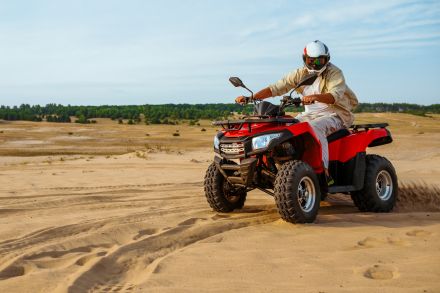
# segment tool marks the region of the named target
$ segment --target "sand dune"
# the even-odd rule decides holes
[[[3,142],[31,139],[54,142],[49,148],[57,150],[52,154],[41,156],[0,156],[0,292],[388,292],[440,292],[440,194],[439,189],[440,135],[429,119],[417,117],[417,128],[433,134],[428,137],[421,135],[414,144],[410,122],[405,129],[396,127],[394,144],[371,150],[389,157],[396,167],[400,180],[400,197],[394,213],[385,214],[360,213],[345,195],[331,195],[322,203],[316,224],[294,225],[281,221],[272,198],[258,191],[251,192],[243,209],[229,214],[216,213],[209,209],[203,195],[203,175],[212,158],[210,142],[214,129],[206,134],[195,128],[180,128],[183,140],[175,140],[173,145],[154,145],[148,141],[127,154],[119,154],[120,146],[110,146],[111,154],[100,155],[101,143],[94,144],[88,140],[71,140],[79,150],[77,154],[62,154],[64,131],[53,131],[55,126],[51,125],[41,131],[32,123],[8,123],[8,129],[32,128],[33,132],[4,131]],[[95,132],[116,130],[112,135],[117,145],[125,139],[124,129],[110,124],[87,130],[87,137],[97,138]],[[175,129],[146,129],[138,127],[132,134],[139,138],[147,132],[169,139],[167,132]],[[21,154],[48,152],[39,145],[22,144],[17,151]],[[0,151],[5,155],[13,151],[8,144],[0,144]],[[361,116],[360,119],[385,119],[377,116]],[[78,133],[82,125],[68,130]],[[190,142],[200,138],[201,145]]]

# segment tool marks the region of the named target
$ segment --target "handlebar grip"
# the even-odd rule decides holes
[[[286,95],[285,97],[284,95],[282,99],[281,102],[286,103],[291,99],[291,97]]]
[[[248,96],[244,96],[245,100],[245,104],[247,104],[251,102],[252,102],[252,98]]]
[[[293,98],[292,101],[293,104],[298,107],[300,106],[302,102],[301,98],[297,97],[299,98]]]
[[[244,103],[236,102],[234,103],[238,104],[245,105],[252,101],[251,97],[245,96],[243,96],[244,100],[245,98]]]

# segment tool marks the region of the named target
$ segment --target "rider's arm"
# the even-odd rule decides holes
[[[271,89],[268,87],[265,88],[254,94],[254,99],[257,100],[262,100],[273,96],[272,93]]]
[[[297,85],[302,76],[306,75],[303,68],[299,68],[289,73],[275,83],[271,84],[269,87],[273,96],[280,96],[288,92]]]
[[[347,101],[346,101],[345,93],[347,88],[344,77],[341,70],[337,69],[332,69],[334,70],[329,71],[326,77],[325,93],[321,94],[316,94],[302,97],[304,104],[310,104],[314,102],[320,102],[328,104],[344,105]]]
[[[331,94],[332,95],[334,100],[332,104],[336,104],[338,105],[340,104],[344,106],[347,101],[344,101],[347,99],[345,95],[345,93],[347,89],[344,76],[342,72],[338,69],[339,70],[335,70],[331,71],[327,77],[328,82],[327,83],[327,93]]]
[[[317,102],[319,102],[329,104],[334,104],[335,102],[335,100],[332,94],[328,93],[324,93],[326,94],[319,94],[304,96],[303,99],[303,103],[306,104],[310,104],[316,101]]]
[[[267,87],[254,94],[254,99],[257,100],[262,100],[273,96],[270,88],[268,87]],[[236,103],[243,104],[246,102],[246,98],[244,96],[240,96],[235,99],[235,101]]]
[[[284,94],[291,90],[298,83],[300,79],[304,74],[304,68],[294,70],[275,83],[269,86],[254,94],[254,98],[257,100],[262,100],[270,97],[279,96]],[[240,96],[235,99],[235,102],[241,104],[245,103],[245,98],[242,96]]]

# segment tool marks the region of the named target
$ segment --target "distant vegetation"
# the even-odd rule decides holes
[[[225,119],[233,113],[238,113],[242,114],[252,112],[252,106],[248,105],[245,107],[235,104],[175,104],[153,105],[137,105],[115,106],[108,105],[100,106],[66,106],[54,104],[49,104],[45,106],[23,104],[15,107],[3,106],[0,107],[0,119],[7,120],[17,120],[59,122],[96,123],[90,118],[109,118],[123,124],[123,119],[128,119],[128,124],[135,124],[143,121],[147,124],[177,124],[182,120],[188,120],[191,125],[197,125],[198,119],[206,119],[210,120],[219,119]],[[365,112],[398,112],[424,116],[428,113],[440,114],[440,104],[435,104],[427,106],[414,104],[398,103],[391,104],[379,103],[361,103],[355,110],[356,113]],[[77,117],[77,120],[71,121],[72,116]],[[299,108],[295,111],[300,111],[303,109]],[[296,109],[290,109],[292,112]]]
[[[392,112],[396,112],[407,113],[415,115],[426,116],[427,113],[440,114],[440,104],[435,104],[427,106],[414,104],[400,103],[387,104],[385,103],[360,103],[356,108],[354,112],[357,113],[365,112],[369,113]]]

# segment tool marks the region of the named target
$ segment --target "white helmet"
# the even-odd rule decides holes
[[[330,54],[327,46],[319,40],[314,41],[309,43],[305,46],[303,54],[303,60],[306,67],[310,72],[320,73],[324,71],[330,59]]]

